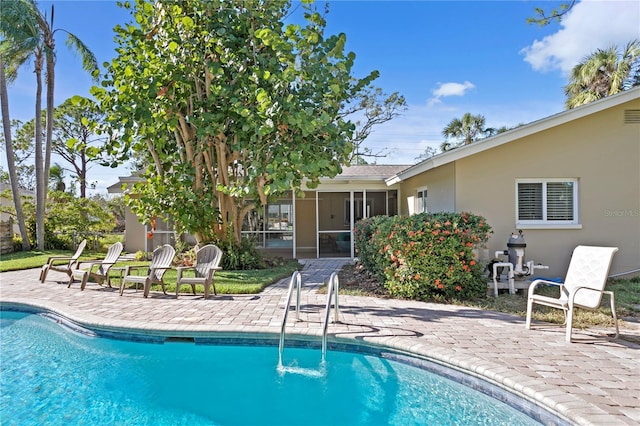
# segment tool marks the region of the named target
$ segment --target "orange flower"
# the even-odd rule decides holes
[[[444,288],[444,285],[442,284],[438,284],[438,289],[440,289]]]
[[[152,231],[148,231],[147,233],[147,237],[148,239],[152,239],[153,237],[153,233]]]
[[[475,260],[471,260],[470,263],[471,267],[472,266],[476,265],[476,261]]]
[[[459,286],[457,286],[454,288],[458,291],[461,291],[462,289],[462,287],[458,285]]]

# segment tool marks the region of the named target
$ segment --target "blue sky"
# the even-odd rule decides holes
[[[526,18],[534,15],[534,7],[549,10],[561,2],[536,0],[500,1],[391,1],[341,1],[329,1],[330,12],[327,18],[327,35],[342,32],[347,34],[347,49],[356,52],[355,75],[362,78],[375,68],[381,75],[374,83],[388,93],[398,91],[406,97],[409,109],[400,117],[376,128],[365,144],[374,152],[386,152],[388,157],[376,159],[379,164],[411,164],[428,147],[438,148],[443,139],[441,131],[449,121],[467,112],[485,115],[487,127],[513,126],[547,117],[564,110],[564,86],[571,68],[594,50],[615,45],[623,46],[634,38],[640,38],[640,2],[633,0],[579,1],[562,22],[543,27],[526,24]],[[55,28],[65,28],[80,37],[96,55],[100,64],[115,56],[113,26],[129,21],[129,15],[113,1],[79,1],[55,1]],[[88,96],[92,81],[82,70],[79,60],[66,50],[63,37],[59,35],[56,74],[56,105],[75,94]],[[20,78],[9,87],[11,117],[26,120],[33,118],[35,81],[31,64],[21,70]],[[104,193],[107,185],[117,182],[117,176],[129,174],[126,166],[113,170],[96,166],[90,172],[89,179],[96,182],[96,192]],[[50,11],[51,2],[39,1],[41,10]],[[6,158],[1,163],[6,171]],[[323,8],[324,2],[318,2],[319,8]]]

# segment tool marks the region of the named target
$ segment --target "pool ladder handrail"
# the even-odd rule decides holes
[[[325,362],[327,346],[327,335],[331,304],[331,298],[335,293],[334,310],[335,315],[333,323],[339,323],[339,281],[337,273],[333,272],[330,277],[327,287],[327,298],[323,328],[322,341],[322,363]]]
[[[329,318],[331,310],[331,297],[335,296],[334,309],[334,323],[339,323],[339,281],[337,273],[333,272],[328,280],[327,291],[327,299],[323,326],[322,339],[322,355],[321,362],[324,364],[326,358],[327,342],[327,337]],[[299,271],[295,271],[292,275],[289,286],[285,308],[283,315],[279,344],[279,359],[278,366],[282,368],[282,356],[284,348],[284,343],[288,313],[294,286],[295,283],[297,289],[296,306],[296,320],[299,321],[300,306],[301,276]]]
[[[291,278],[289,286],[285,308],[282,321],[280,337],[279,342],[279,366],[283,365],[282,364],[282,355],[284,347],[284,342],[286,325],[288,316],[289,308],[293,291],[294,284],[296,284],[297,291],[296,292],[296,321],[299,321],[300,305],[301,279],[300,271],[294,271]]]

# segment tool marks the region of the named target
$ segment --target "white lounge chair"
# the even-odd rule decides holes
[[[105,278],[109,287],[110,287],[109,270],[117,261],[123,249],[122,243],[116,241],[109,249],[104,259],[100,261],[90,262],[88,269],[82,269],[80,268],[72,270],[72,274],[71,274],[68,287],[73,283],[74,279],[79,279],[81,282],[81,290],[84,290],[89,277],[95,279],[101,286]],[[94,273],[93,269],[94,265],[98,267]]]
[[[191,285],[194,296],[196,293],[195,284],[204,285],[204,299],[208,298],[212,287],[215,295],[217,294],[214,282],[214,277],[215,271],[220,270],[219,264],[222,257],[222,252],[216,245],[210,244],[202,247],[196,250],[196,263],[192,266],[177,267],[176,299],[178,298],[181,285]],[[191,277],[184,276],[184,272],[188,270],[193,270],[195,276]]]
[[[528,292],[528,297],[526,321],[526,328],[530,330],[533,304],[538,304],[560,309],[565,312],[566,332],[566,341],[571,342],[573,313],[576,307],[595,311],[600,305],[603,293],[610,296],[611,309],[616,331],[615,337],[617,338],[619,333],[613,292],[604,290],[614,254],[618,251],[617,247],[578,246],[574,249],[564,284],[559,284],[551,281],[541,280],[536,280],[532,282]],[[535,294],[536,288],[540,285],[553,285],[560,286],[560,296],[556,298]]]
[[[120,287],[120,295],[122,296],[126,283],[135,283],[137,288],[138,284],[144,284],[144,297],[147,298],[152,284],[157,283],[161,284],[164,293],[166,294],[165,285],[163,278],[166,271],[171,268],[175,253],[175,249],[170,245],[166,244],[157,248],[153,253],[151,262],[148,267],[132,266],[127,266]],[[140,268],[147,268],[145,275],[135,275],[130,273]]]
[[[70,277],[74,268],[78,269],[78,261],[87,243],[85,238],[78,246],[75,253],[71,257],[67,256],[53,256],[48,258],[47,263],[44,264],[41,269],[39,278],[42,283],[44,283],[48,274],[49,270],[52,270],[65,273]]]

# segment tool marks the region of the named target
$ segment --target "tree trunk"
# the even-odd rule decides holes
[[[26,251],[30,249],[30,244],[23,212],[17,175],[14,158],[14,153],[12,143],[12,136],[10,126],[10,119],[6,79],[4,69],[4,62],[0,55],[0,104],[2,111],[2,116],[4,136],[6,145],[6,154],[12,194],[22,241],[22,250]]]
[[[50,167],[53,132],[54,108],[54,94],[55,72],[55,56],[54,54],[55,44],[52,33],[49,31],[45,33],[46,56],[46,79],[47,93],[46,102],[47,106],[46,123],[46,139],[43,178],[45,183],[44,188],[44,201],[46,204]],[[53,24],[53,5],[52,8],[52,17],[51,28]]]
[[[44,224],[46,191],[47,183],[44,177],[44,168],[42,138],[42,119],[41,110],[42,76],[43,52],[40,48],[36,53],[35,58],[36,90],[35,121],[35,161],[36,183],[36,236],[38,249],[42,251],[45,247],[44,236]]]

